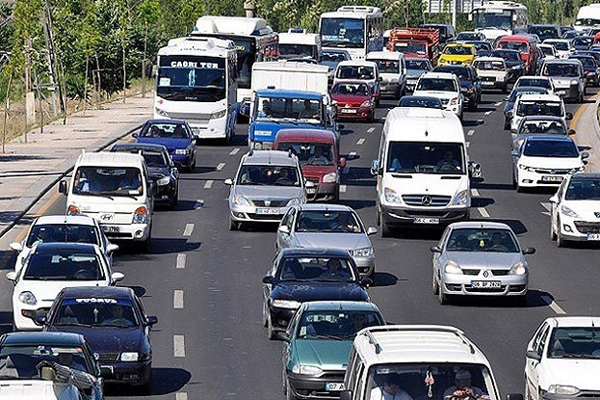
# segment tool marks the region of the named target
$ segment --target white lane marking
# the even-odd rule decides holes
[[[547,202],[542,202],[540,203],[542,207],[548,211],[551,211],[551,203]]]
[[[364,144],[366,139],[365,138],[361,138],[357,141],[357,145],[361,145]]]
[[[490,215],[484,207],[478,207],[477,209],[481,216],[485,218],[489,218],[490,216]]]
[[[182,358],[185,357],[185,342],[184,335],[174,335],[173,337],[174,351],[174,357],[178,358]]]
[[[183,309],[184,307],[184,291],[182,290],[174,290],[173,301],[173,305],[174,309]]]
[[[240,148],[234,148],[234,150],[233,148],[229,154],[232,155],[236,155],[240,150]]]
[[[216,168],[217,171],[221,171],[225,166],[227,164],[223,163],[219,163]]]
[[[546,211],[540,212],[544,215],[551,216],[551,213]]]
[[[369,132],[369,134],[374,132],[375,128],[376,127],[372,127],[368,129],[367,132],[368,134]]]
[[[213,182],[215,181],[211,180],[207,180],[204,186],[204,189],[208,189],[212,188]]]
[[[471,193],[473,197],[479,197],[480,195],[480,194],[477,189],[473,188],[472,190],[471,188]]]
[[[345,185],[340,185],[340,193],[345,193],[347,189],[347,186]]]
[[[350,159],[354,159],[356,157],[357,153],[353,151],[354,152],[350,152],[348,155],[349,160]]]
[[[347,166],[343,168],[342,173],[343,174],[348,174],[350,168],[351,167]]]
[[[188,396],[186,392],[178,392],[177,394],[176,392],[175,400],[188,400]]]
[[[470,147],[470,143],[468,140],[466,143],[466,147],[469,148]]]
[[[557,314],[561,314],[563,315],[567,313],[552,299],[548,296],[541,296],[541,299],[545,301],[553,311]]]
[[[493,111],[488,111],[484,113],[485,116],[489,116],[492,112]]]
[[[496,101],[495,106],[499,106],[502,105],[503,102],[501,101],[498,102],[497,103]]]
[[[203,207],[204,203],[204,200],[202,199],[198,199],[196,200],[195,209],[199,209]]]
[[[183,236],[186,237],[190,237],[194,229],[194,224],[192,223],[187,223],[185,228],[184,231]]]
[[[177,255],[176,268],[177,269],[185,269],[186,263],[186,254],[182,253],[181,253]]]
[[[475,132],[475,130],[469,130],[467,133],[468,136],[473,136],[473,135]]]

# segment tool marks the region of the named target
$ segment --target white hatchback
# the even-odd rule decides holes
[[[544,116],[559,117],[565,122],[572,119],[574,116],[566,111],[563,100],[558,95],[544,94],[523,94],[518,96],[512,109],[511,128],[511,132],[516,133],[523,118],[527,116]]]
[[[452,73],[432,72],[427,72],[421,76],[415,88],[413,96],[427,96],[439,98],[441,100],[444,110],[454,112],[462,121],[463,111],[463,96],[460,91],[460,83],[456,75]]]

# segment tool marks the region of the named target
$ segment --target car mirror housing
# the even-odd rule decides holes
[[[11,271],[6,274],[6,278],[10,281],[15,282],[17,278],[17,273],[15,271]]]
[[[118,250],[119,250],[119,245],[112,243],[107,245],[107,251],[108,253],[112,253]]]
[[[535,254],[536,250],[534,247],[528,247],[524,249],[523,248],[522,252],[524,255],[528,255]]]
[[[290,232],[289,227],[286,225],[280,225],[278,228],[278,232],[286,234],[289,234]]]
[[[305,187],[308,188],[313,188],[315,187],[314,182],[310,181],[306,181],[305,183]]]
[[[23,246],[22,244],[18,242],[13,242],[15,243],[11,243],[9,247],[10,247],[10,249],[14,251],[19,252],[23,250]]]
[[[68,191],[67,187],[67,183],[65,180],[61,180],[59,183],[58,190],[59,193],[66,195]]]
[[[268,275],[263,277],[262,282],[265,284],[274,284],[275,282],[275,278],[272,276]]]
[[[553,195],[553,196],[549,198],[550,203],[552,203],[557,204],[559,201],[559,199],[557,195]]]
[[[362,286],[367,287],[371,285],[372,285],[373,281],[372,279],[367,277],[363,277],[362,279],[361,277],[360,284]]]
[[[369,226],[367,229],[367,235],[369,236],[374,235],[378,233],[378,231],[377,227],[373,226]]]
[[[526,352],[526,357],[532,359],[539,361],[541,360],[541,357],[536,351],[530,350]]]
[[[223,181],[224,184],[229,186],[233,185],[233,180],[230,178],[228,178]]]
[[[442,252],[440,247],[438,246],[433,246],[429,248],[432,253],[440,253]]]
[[[43,326],[46,324],[47,320],[47,319],[46,315],[37,315],[34,317],[30,317],[37,326]]]
[[[581,159],[584,160],[588,159],[590,156],[591,155],[587,152],[582,152],[581,155]]]
[[[123,273],[119,272],[113,272],[111,275],[111,277],[114,282],[118,282],[123,280],[125,276]]]
[[[148,326],[152,326],[156,324],[158,322],[158,318],[155,316],[147,316],[145,320],[145,324]]]
[[[288,333],[284,331],[278,331],[276,335],[278,339],[282,340],[283,341],[288,342],[290,341],[290,337]]]
[[[573,118],[573,114],[569,112],[567,112],[566,115],[566,120],[572,120]]]

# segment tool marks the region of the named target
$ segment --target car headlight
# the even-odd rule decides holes
[[[326,183],[333,183],[337,181],[338,176],[336,172],[332,172],[327,174],[323,177],[323,182]]]
[[[366,248],[362,248],[351,250],[349,251],[350,255],[354,257],[371,257],[373,254],[373,248],[371,247],[364,247]]]
[[[294,310],[300,307],[301,303],[297,301],[291,300],[274,300],[273,299],[272,304],[273,307],[289,309],[294,309]]]
[[[527,271],[526,264],[522,262],[518,262],[514,264],[513,264],[508,273],[510,275],[524,275]]]
[[[168,185],[170,182],[170,178],[168,175],[157,180],[157,185],[161,186]]]
[[[518,167],[520,169],[527,171],[531,171],[532,169],[532,168],[523,164],[519,164]]]
[[[580,218],[580,216],[574,211],[568,207],[564,205],[562,205],[560,211],[561,209],[561,213],[572,218]]]
[[[391,203],[397,203],[397,204],[401,203],[401,200],[397,193],[392,189],[388,188],[384,188],[384,195],[386,202]]]
[[[157,107],[155,107],[155,110],[156,114],[157,114],[164,117],[168,117],[168,113],[164,110]]]
[[[445,264],[444,268],[444,272],[448,274],[451,274],[462,275],[462,271],[458,264],[455,262],[450,260]]]
[[[450,102],[450,105],[456,105],[458,102],[458,97],[454,97],[456,98],[452,98]]]
[[[251,205],[250,201],[243,196],[239,195],[233,197],[232,201],[235,205],[244,206],[251,206]]]
[[[212,113],[211,115],[211,119],[216,119],[221,118],[225,116],[227,112],[227,109],[224,109],[217,112]]]
[[[468,205],[470,197],[469,196],[469,191],[465,190],[460,192],[454,197],[453,205]]]
[[[136,224],[144,224],[148,222],[148,211],[146,207],[142,206],[137,208],[134,212],[133,223]]]
[[[135,352],[123,352],[125,353],[121,353],[121,355],[120,360],[124,362],[137,362],[139,359],[139,353]]]
[[[315,376],[320,375],[323,373],[322,369],[316,366],[299,364],[297,364],[293,366],[292,371],[293,373],[303,375],[308,375]]]
[[[67,215],[73,216],[74,215],[81,215],[80,208],[74,205],[69,205],[67,211]]]
[[[523,68],[520,66],[522,65],[514,65],[516,66],[512,66],[511,69],[514,70]]]
[[[186,155],[188,154],[188,150],[187,148],[185,149],[177,149],[175,150],[175,154],[180,155]]]
[[[35,305],[37,302],[37,300],[33,293],[29,291],[24,291],[19,294],[18,299],[23,303],[29,305]]]
[[[551,384],[548,389],[548,393],[562,395],[574,395],[579,393],[580,391],[577,387],[568,385],[565,385]]]
[[[371,103],[372,104],[370,100],[368,100],[364,101],[361,105],[361,107],[371,107]]]
[[[572,85],[577,85],[580,83],[576,80],[571,80],[570,83]]]
[[[296,198],[292,198],[294,199],[289,200],[287,204],[287,206],[292,206],[300,204],[300,199]]]

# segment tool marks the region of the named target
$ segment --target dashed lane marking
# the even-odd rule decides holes
[[[186,254],[184,253],[180,253],[177,255],[176,268],[177,269],[185,269],[186,263]]]
[[[173,305],[174,309],[183,309],[184,307],[184,291],[182,290],[174,290],[173,301]]]
[[[557,314],[565,315],[566,313],[553,299],[548,296],[543,295],[545,296],[541,296],[541,299],[545,301],[553,311]]]
[[[213,182],[215,181],[211,180],[208,180],[205,182],[204,189],[208,189],[212,188]]]
[[[347,189],[347,186],[345,185],[340,185],[340,193],[345,193]]]
[[[234,150],[233,148],[229,154],[233,156],[234,155],[236,155],[240,150],[240,148],[234,148]]]
[[[357,145],[361,145],[365,143],[365,138],[361,138],[357,141]]]
[[[187,223],[184,230],[183,235],[185,237],[189,237],[191,236],[194,229],[194,224],[192,223]]]
[[[469,148],[470,147],[470,143],[468,140],[466,143],[466,147]]]
[[[473,136],[475,132],[475,130],[469,130],[467,133],[468,136]]]
[[[471,193],[473,197],[479,197],[480,195],[480,194],[477,189],[473,188],[472,190],[471,188]]]
[[[481,216],[485,218],[489,218],[490,216],[490,215],[484,207],[478,207],[477,209]]]
[[[223,163],[219,163],[216,168],[217,171],[221,171],[225,166],[227,164]]]
[[[177,394],[176,392],[175,400],[188,400],[188,396],[186,392],[178,392]]]
[[[173,337],[174,353],[174,357],[179,358],[184,358],[185,356],[185,340],[184,335],[174,335]]]
[[[503,102],[501,101],[498,102],[497,103],[496,101],[495,106],[499,106],[502,105]]]
[[[367,132],[368,133],[370,134],[374,132],[375,128],[376,127],[372,127],[368,129]]]
[[[348,174],[350,168],[351,167],[347,166],[343,168],[342,173],[343,174]]]
[[[492,112],[493,111],[488,111],[484,113],[485,116],[489,116]]]

